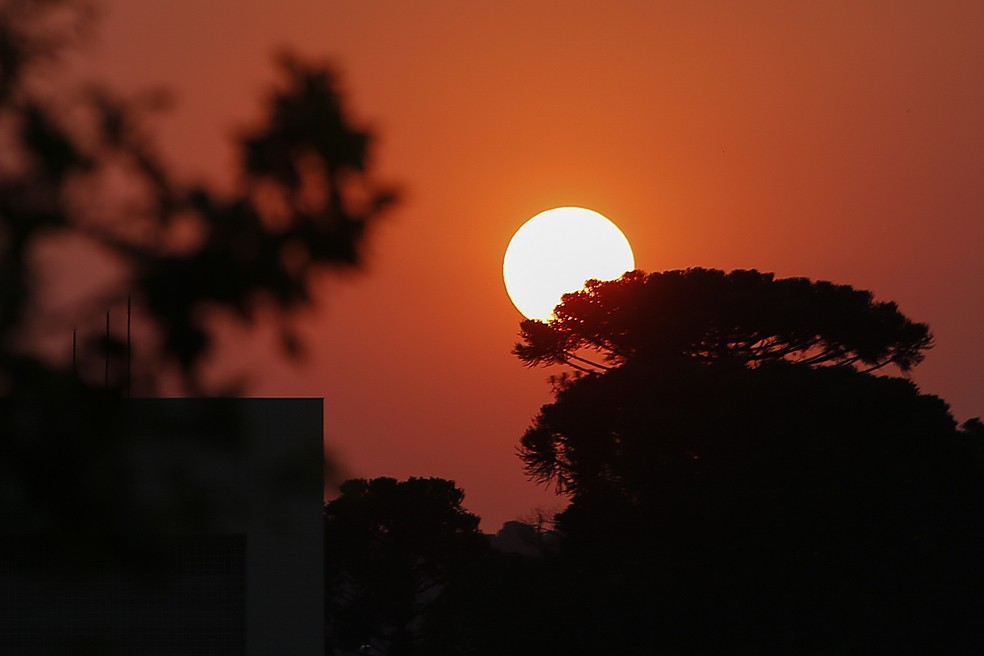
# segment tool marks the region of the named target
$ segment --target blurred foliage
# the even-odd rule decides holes
[[[131,296],[141,320],[160,341],[151,370],[158,374],[175,367],[189,392],[202,392],[199,366],[214,342],[214,317],[218,311],[252,323],[262,308],[271,306],[286,354],[297,358],[303,346],[292,327],[292,316],[316,301],[312,288],[319,271],[357,267],[365,234],[395,198],[394,191],[373,181],[368,168],[371,134],[355,125],[343,105],[333,72],[288,55],[280,57],[281,82],[266,99],[264,122],[241,135],[235,188],[227,193],[184,181],[163,162],[147,124],[147,114],[162,102],[160,94],[139,93],[127,98],[99,85],[72,92],[52,83],[56,60],[92,22],[91,6],[82,0],[5,0],[0,9],[0,126],[3,154],[0,158],[0,389],[6,395],[48,394],[53,387],[44,377],[58,374],[59,365],[37,357],[23,324],[38,290],[31,256],[41,242],[70,234],[83,239],[122,269],[116,288],[89,302],[94,316]],[[126,191],[126,203],[113,196],[113,185]],[[83,344],[100,336],[82,335]],[[102,344],[102,351],[121,344]]]

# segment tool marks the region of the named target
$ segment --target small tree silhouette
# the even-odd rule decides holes
[[[451,481],[435,478],[413,478],[400,482],[389,477],[369,480],[355,479],[342,483],[340,496],[325,506],[325,526],[328,654],[356,652],[363,645],[369,645],[378,652],[397,656],[411,653],[421,636],[425,611],[457,573],[487,548],[486,540],[478,530],[479,518],[462,508],[464,493]]]

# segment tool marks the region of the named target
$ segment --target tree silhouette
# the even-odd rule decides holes
[[[400,482],[388,477],[370,480],[356,479],[342,483],[339,497],[325,506],[326,600],[328,653],[343,654],[357,652],[365,646],[369,653],[382,653],[397,656],[413,653],[423,630],[425,611],[460,570],[487,548],[486,538],[478,531],[479,518],[462,508],[464,493],[451,481],[435,478],[413,478]]]
[[[636,647],[705,653],[913,650],[915,644],[933,644],[947,654],[981,645],[966,609],[981,604],[982,569],[973,553],[984,546],[984,475],[979,426],[972,421],[959,430],[943,400],[922,393],[907,379],[872,374],[888,364],[907,372],[931,344],[927,326],[906,319],[892,303],[873,303],[871,293],[803,279],[780,280],[754,271],[724,272],[694,269],[647,275],[637,272],[565,297],[550,323],[525,322],[517,355],[529,364],[570,364],[580,373],[558,381],[554,402],[544,406],[521,441],[520,455],[530,476],[570,496],[571,504],[557,519],[569,554],[576,554],[581,570],[597,575],[596,601],[613,610],[597,628],[604,635],[634,635]],[[649,617],[650,631],[641,633],[641,616]],[[869,617],[872,606],[880,608],[878,622]]]
[[[741,270],[725,272],[698,268],[645,275],[636,270],[613,282],[589,281],[584,291],[565,295],[552,320],[546,323],[534,320],[521,323],[521,342],[513,352],[527,364],[565,364],[583,372],[601,371],[630,361],[658,366],[663,360],[683,357],[708,362],[727,358],[752,366],[762,362],[781,359],[813,365],[863,365],[870,371],[892,364],[904,371],[919,363],[932,342],[927,325],[908,321],[893,303],[873,302],[872,293],[826,282],[813,282],[804,278],[775,279],[772,274]],[[581,353],[584,349],[600,354],[601,360],[586,359]]]
[[[905,372],[920,361],[932,342],[927,325],[911,322],[891,303],[874,303],[871,293],[844,286],[798,278],[776,280],[772,275],[751,271],[722,272],[717,270],[693,269],[646,275],[637,271],[611,282],[590,281],[584,291],[565,295],[551,322],[524,321],[515,354],[529,365],[565,364],[584,374],[612,373],[604,384],[590,377],[561,381],[559,395],[576,395],[624,377],[680,385],[679,376],[704,376],[710,367],[712,381],[725,372],[748,369],[778,371],[769,364],[794,363],[812,368],[862,366],[869,372],[893,363]],[[554,411],[546,408],[523,441],[522,456],[530,473],[543,482],[554,482],[562,491],[594,478],[595,470],[578,477],[574,470],[595,461],[587,451],[579,453],[578,433],[595,434],[619,405],[618,396],[627,392],[621,388],[603,404],[569,404],[569,411],[578,411],[570,435],[549,425]],[[602,449],[597,439],[590,439],[584,449]]]

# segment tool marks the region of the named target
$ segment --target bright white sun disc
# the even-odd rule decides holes
[[[580,290],[588,279],[609,280],[615,279],[634,268],[634,257],[628,241],[619,228],[604,216],[591,210],[575,207],[561,207],[542,212],[531,218],[515,233],[506,250],[503,265],[503,275],[507,292],[514,305],[526,318],[548,320],[563,294]]]

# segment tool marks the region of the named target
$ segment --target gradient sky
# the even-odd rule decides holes
[[[546,370],[527,370],[510,354],[521,318],[502,289],[501,260],[510,236],[528,217],[553,206],[580,205],[600,211],[618,224],[634,246],[638,267],[648,271],[690,267],[747,268],[845,283],[870,290],[932,328],[938,344],[913,376],[922,389],[948,400],[958,420],[984,414],[984,263],[984,2],[654,2],[381,0],[358,2],[335,0],[106,0],[97,41],[88,49],[82,69],[127,90],[161,85],[173,91],[178,105],[158,123],[163,152],[187,175],[228,181],[232,134],[259,118],[260,96],[276,76],[271,55],[282,46],[334,64],[343,76],[349,107],[376,132],[375,171],[403,188],[404,200],[373,236],[364,273],[324,282],[323,305],[304,321],[313,352],[302,368],[292,368],[274,359],[271,335],[235,336],[217,356],[217,372],[249,374],[252,395],[324,396],[327,444],[349,475],[433,475],[455,479],[467,492],[466,506],[483,517],[486,531],[537,506],[560,505],[556,498],[527,482],[515,454],[518,439],[549,393]]]

